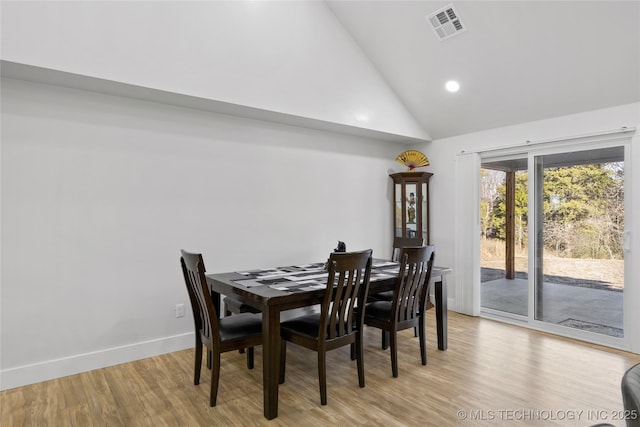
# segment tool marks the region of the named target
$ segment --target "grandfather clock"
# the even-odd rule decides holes
[[[428,172],[400,172],[400,173],[389,174],[394,183],[394,237],[422,238],[425,244],[430,244],[429,211],[429,180],[433,174]]]

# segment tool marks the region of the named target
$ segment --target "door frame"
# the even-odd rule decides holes
[[[639,161],[633,157],[632,147],[634,139],[638,140],[638,136],[626,130],[563,139],[544,141],[500,149],[493,149],[479,152],[481,164],[493,161],[517,158],[526,158],[528,175],[528,210],[530,214],[528,225],[529,240],[528,245],[528,311],[527,317],[481,308],[480,315],[486,317],[558,335],[625,350],[640,352],[640,326],[638,322],[640,315],[635,313],[634,302],[640,302],[640,286],[633,285],[640,269],[631,262],[624,262],[624,275],[625,285],[624,289],[623,318],[624,338],[613,337],[541,321],[535,319],[535,278],[536,258],[535,253],[536,239],[530,236],[537,236],[538,228],[530,213],[537,212],[534,188],[534,158],[541,155],[583,151],[614,147],[624,147],[625,228],[624,261],[632,259],[631,231],[633,227],[633,210],[640,202],[633,186],[633,164]]]

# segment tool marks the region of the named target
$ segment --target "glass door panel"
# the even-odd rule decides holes
[[[413,238],[417,237],[417,223],[416,212],[417,190],[417,183],[407,183],[405,187],[406,189],[406,208],[405,210],[406,214],[406,218],[405,222],[407,231],[406,237]]]
[[[401,184],[395,184],[395,189],[394,206],[395,212],[394,216],[395,220],[395,237],[403,237],[403,227],[402,223],[403,211],[402,201],[403,199],[402,188]]]
[[[482,163],[481,176],[481,204],[480,208],[481,234],[481,307],[484,311],[493,311],[497,314],[526,317],[528,313],[528,191],[527,157],[520,157],[515,159],[486,161]]]
[[[615,147],[602,149],[533,156],[535,219],[536,236],[535,241],[534,314],[535,320],[615,337],[623,337],[624,255],[623,243],[624,227],[624,147]]]

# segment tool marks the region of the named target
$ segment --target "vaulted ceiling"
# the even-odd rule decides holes
[[[327,1],[329,7],[360,46],[390,86],[433,139],[437,139],[482,130],[636,102],[640,101],[640,1],[465,1],[446,2],[426,1]],[[440,41],[426,16],[451,4],[466,30]],[[443,87],[448,79],[460,82],[460,90],[456,93],[447,92]]]

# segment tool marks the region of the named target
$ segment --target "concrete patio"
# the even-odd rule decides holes
[[[545,282],[543,290],[543,318],[538,320],[559,324],[613,336],[622,336],[623,330],[623,292],[619,291],[584,287]],[[481,283],[481,307],[526,316],[528,303],[528,283],[526,279],[508,279],[502,278]]]

